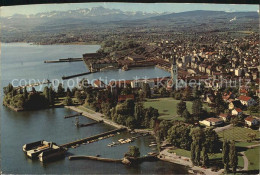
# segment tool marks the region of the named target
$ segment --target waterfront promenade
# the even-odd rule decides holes
[[[65,106],[65,108],[67,108],[77,112],[82,113],[83,116],[87,117],[96,121],[100,121],[103,120],[104,122],[105,123],[110,125],[116,128],[126,128],[125,126],[121,125],[120,125],[116,123],[111,120],[103,118],[102,116],[104,116],[103,114],[96,112],[90,109],[87,110],[91,111],[91,113],[80,109],[74,106]]]

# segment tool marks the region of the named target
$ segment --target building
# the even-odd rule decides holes
[[[234,108],[232,111],[232,115],[240,115],[244,112],[239,108]]]
[[[100,88],[105,88],[106,86],[106,85],[102,80],[101,82],[98,78],[97,80],[95,80],[93,84],[95,86],[93,87]]]
[[[222,113],[220,115],[219,113],[219,118],[220,118],[225,122],[230,120],[230,115]]]
[[[256,103],[254,99],[250,97],[246,96],[239,96],[239,98],[238,98],[242,104],[248,106],[248,107],[251,106],[255,105]]]
[[[134,95],[132,94],[128,95],[119,95],[118,98],[118,102],[123,102],[127,99],[133,99],[134,101]]]
[[[145,83],[149,84],[150,88],[154,88],[155,84],[155,81],[152,79],[147,79],[149,80],[145,79],[144,80],[138,79],[140,80],[135,80],[131,81],[131,87],[134,88],[142,88]]]
[[[217,126],[223,124],[223,120],[218,118],[208,118],[202,121],[200,121],[200,123],[205,125],[208,126]]]
[[[235,108],[242,108],[243,106],[239,100],[234,100],[236,101],[231,101],[229,104],[229,110],[233,110]]]
[[[259,121],[255,118],[251,117],[253,116],[249,116],[245,118],[245,124],[251,127],[251,126],[255,126],[259,124]]]
[[[178,66],[176,64],[176,60],[174,57],[173,62],[171,66],[171,77],[173,85],[174,88],[174,85],[177,91],[178,88],[177,84],[178,78]]]

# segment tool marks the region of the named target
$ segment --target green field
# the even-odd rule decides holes
[[[246,152],[245,150],[245,155],[246,155],[249,161],[248,171],[249,170],[259,170],[259,159],[260,153],[259,155],[260,149],[259,145],[258,147],[253,148],[249,149]]]
[[[190,158],[190,153],[191,155],[190,151],[189,151],[182,149],[176,149],[172,150],[167,151],[171,153],[176,153],[176,155]],[[222,153],[218,153],[214,154],[208,154],[210,160],[212,160],[214,162],[218,161],[216,160],[221,160],[222,158]],[[238,167],[243,168],[244,164],[244,162],[242,156],[238,156]]]
[[[180,101],[181,100],[176,100],[172,98],[159,98],[157,99],[147,99],[147,100],[144,104],[145,107],[153,107],[157,109],[158,109],[160,115],[159,119],[170,120],[182,120],[184,119],[177,115],[177,105]],[[186,103],[188,111],[191,113],[192,111],[192,102],[188,101]],[[206,105],[204,105],[204,109],[208,111],[210,111],[210,108]]]
[[[218,132],[219,137],[223,140],[223,138],[229,140],[241,141],[245,141],[249,140],[248,134],[251,133],[252,133],[256,134],[256,138],[259,138],[260,135],[258,131],[257,130],[253,130],[248,128],[237,127],[233,127],[231,128],[221,132]]]

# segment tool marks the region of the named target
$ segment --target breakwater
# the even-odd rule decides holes
[[[69,76],[63,76],[62,78],[63,80],[72,78],[80,76],[89,75],[87,74],[96,73],[94,72],[84,72],[86,73],[82,73]]]
[[[66,58],[67,59],[52,60],[54,61],[48,60],[44,61],[44,63],[54,63],[69,62],[74,62],[83,61],[82,58]]]

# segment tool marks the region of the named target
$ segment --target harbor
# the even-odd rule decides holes
[[[16,174],[20,173],[25,174],[67,174],[76,173],[83,174],[88,171],[94,174],[100,173],[100,166],[103,173],[113,174],[162,173],[166,174],[171,172],[180,173],[186,172],[185,167],[161,161],[149,162],[145,162],[134,168],[125,166],[120,163],[111,165],[111,164],[103,161],[85,160],[70,161],[67,157],[49,163],[45,162],[43,163],[38,160],[32,160],[27,157],[21,149],[24,144],[33,142],[43,139],[61,144],[68,143],[83,138],[90,137],[122,127],[121,126],[110,122],[98,115],[90,115],[83,112],[83,116],[89,116],[80,118],[81,123],[90,123],[104,119],[104,123],[97,124],[87,127],[76,128],[73,117],[65,120],[64,116],[74,115],[77,112],[82,112],[75,107],[67,108],[56,108],[33,111],[14,112],[8,108],[1,106],[1,123],[5,123],[2,127],[1,138],[6,141],[1,142],[2,148],[2,159],[1,163],[3,172],[9,174]],[[89,46],[71,46],[67,45],[61,46],[36,46],[25,44],[12,44],[12,46],[2,44],[3,52],[3,58],[2,56],[3,71],[10,69],[14,70],[12,74],[3,74],[2,81],[2,86],[7,86],[10,81],[14,78],[24,78],[29,79],[33,78],[42,80],[47,77],[53,79],[64,76],[64,69],[69,76],[77,73],[86,71],[86,66],[80,62],[74,62],[60,66],[53,64],[42,64],[46,58],[41,54],[35,54],[35,52],[40,53],[49,53],[48,58],[52,58],[79,57],[88,50],[90,52],[95,52],[100,46],[95,45]],[[85,143],[80,144],[75,148],[70,148],[65,156],[80,155],[101,155],[102,158],[105,157],[113,159],[121,159],[124,154],[130,145],[134,145],[138,146],[143,156],[152,151],[150,145],[154,138],[151,136],[142,137],[130,143],[109,147],[108,144],[116,142],[120,139],[127,139],[135,136],[127,131],[105,136],[105,139],[97,139]],[[149,68],[133,69],[127,71],[113,70],[86,75],[86,78],[93,79],[104,76],[117,79],[123,78],[130,79],[138,75],[150,75],[150,77],[160,76],[161,78],[169,74],[161,70],[150,67]],[[20,55],[11,55],[13,49],[21,49]],[[38,68],[32,70],[27,74],[28,65],[33,65]],[[75,50],[80,53],[75,55]],[[23,65],[20,64],[23,60]],[[51,50],[55,52],[48,52]]]

